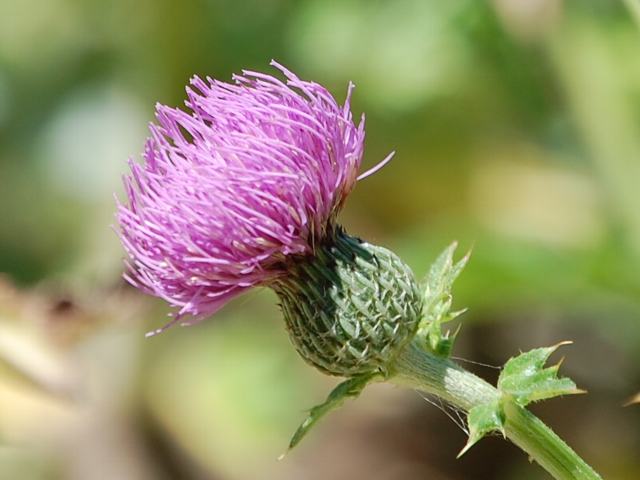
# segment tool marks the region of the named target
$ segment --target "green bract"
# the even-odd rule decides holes
[[[287,276],[274,283],[273,287],[279,296],[288,331],[295,347],[306,361],[327,374],[339,376],[351,376],[375,372],[385,373],[395,356],[413,337],[417,329],[422,309],[422,299],[418,285],[410,268],[392,252],[384,248],[368,244],[339,230],[324,244],[316,247],[315,255],[292,260]]]

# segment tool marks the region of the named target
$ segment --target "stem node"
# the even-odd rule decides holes
[[[403,349],[395,360],[391,382],[426,392],[437,396],[468,413],[476,407],[499,405],[504,416],[502,428],[506,437],[520,448],[557,480],[603,480],[600,476],[559,437],[539,419],[528,410],[511,399],[502,395],[499,390],[449,359],[438,357],[420,347],[417,343],[413,342]]]

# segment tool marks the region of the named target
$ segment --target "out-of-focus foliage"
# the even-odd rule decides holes
[[[354,108],[367,114],[366,168],[396,149],[396,158],[378,174],[361,182],[352,195],[342,219],[351,232],[395,250],[421,277],[438,252],[453,240],[474,252],[454,291],[459,305],[470,306],[453,355],[498,365],[521,350],[573,339],[563,371],[591,394],[547,402],[535,409],[608,478],[640,478],[640,409],[621,406],[640,386],[640,16],[633,0],[397,0],[393,1],[249,0],[0,0],[0,269],[5,275],[0,291],[0,478],[43,479],[236,479],[543,478],[517,451],[497,441],[484,440],[459,461],[453,460],[466,438],[444,415],[412,393],[376,386],[333,416],[281,462],[275,462],[307,408],[323,399],[332,383],[304,365],[289,346],[273,295],[252,293],[228,306],[217,318],[189,329],[176,328],[146,342],[141,334],[165,321],[165,307],[121,286],[121,249],[113,231],[113,191],[119,191],[127,157],[140,153],[155,101],[176,105],[184,101],[184,86],[193,73],[228,78],[242,68],[264,70],[273,57],[305,77],[325,84],[341,99],[349,80],[355,81]],[[496,371],[478,367],[481,375],[495,380]]]

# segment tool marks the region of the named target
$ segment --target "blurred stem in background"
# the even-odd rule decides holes
[[[629,81],[626,75],[620,73],[621,68],[624,72],[626,54],[632,52],[626,50],[626,42],[621,42],[621,36],[612,37],[605,32],[592,28],[591,19],[573,19],[569,28],[557,33],[549,42],[549,54],[558,74],[561,85],[565,90],[569,107],[581,137],[589,152],[589,157],[596,175],[601,178],[614,218],[625,233],[626,239],[635,255],[640,259],[640,216],[637,205],[638,193],[638,180],[640,176],[640,131],[636,120],[637,112],[633,98],[635,84]],[[626,2],[634,13],[640,13],[640,5],[635,0]],[[637,31],[627,33],[639,40]]]
[[[624,2],[627,6],[632,16],[639,26],[640,26],[640,1],[638,0],[623,0]]]

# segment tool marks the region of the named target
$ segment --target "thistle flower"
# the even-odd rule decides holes
[[[176,309],[174,322],[190,316],[191,322],[210,316],[228,301],[253,286],[270,286],[279,294],[292,338],[304,357],[323,370],[341,375],[371,368],[369,339],[387,356],[389,345],[402,341],[415,329],[419,302],[413,301],[405,335],[397,335],[408,307],[390,309],[372,297],[382,289],[372,278],[379,269],[395,263],[399,265],[384,272],[387,286],[399,286],[418,298],[412,273],[392,253],[380,248],[368,251],[364,243],[348,237],[336,222],[336,217],[357,180],[373,172],[358,176],[364,145],[364,117],[356,126],[349,107],[353,85],[349,85],[344,106],[340,106],[327,90],[316,83],[304,81],[274,62],[287,81],[248,70],[234,78],[235,84],[194,77],[187,91],[187,111],[158,104],[156,110],[157,124],[152,124],[141,164],[130,161],[131,175],[124,179],[129,204],[119,204],[117,214],[122,242],[129,256],[127,280],[148,293],[167,300]],[[348,302],[345,284],[357,278],[358,302]],[[318,338],[311,342],[301,329],[300,318],[304,329],[312,326]],[[345,357],[351,357],[348,369],[331,367]],[[381,331],[394,334],[388,343]],[[326,333],[331,331],[336,342],[329,341]],[[369,266],[355,267],[356,260]],[[341,315],[348,308],[355,309],[347,315]],[[371,290],[367,299],[363,288]],[[314,287],[307,291],[309,280]]]
[[[282,261],[287,255],[312,253],[314,244],[324,238],[332,227],[337,213],[355,182],[363,151],[364,125],[355,126],[349,109],[350,87],[345,106],[341,108],[327,91],[317,84],[302,81],[280,66],[288,80],[288,85],[273,77],[251,72],[235,77],[235,85],[193,77],[187,91],[189,112],[157,104],[157,125],[151,125],[142,165],[130,162],[131,176],[125,179],[129,206],[120,205],[118,212],[122,241],[132,260],[129,278],[133,284],[179,308],[178,315],[209,316],[233,297],[252,286],[266,283],[283,274]]]
[[[275,62],[287,81],[247,70],[231,84],[194,77],[188,90],[187,111],[157,105],[157,124],[152,124],[141,164],[130,161],[131,174],[124,178],[128,202],[117,206],[121,240],[129,255],[127,279],[135,286],[176,306],[175,319],[154,334],[188,315],[197,321],[214,313],[230,299],[255,286],[268,286],[277,293],[291,341],[303,359],[327,374],[349,377],[335,388],[324,403],[311,409],[290,443],[293,447],[324,414],[340,405],[348,397],[356,397],[369,382],[382,379],[430,393],[468,412],[469,440],[463,452],[488,433],[498,431],[506,435],[557,478],[601,480],[597,473],[524,407],[532,401],[579,392],[572,380],[557,377],[557,367],[543,368],[547,358],[562,344],[530,351],[508,361],[495,388],[448,359],[455,337],[440,328],[461,312],[451,312],[451,287],[467,259],[453,263],[454,244],[437,259],[420,291],[410,268],[392,252],[348,235],[337,222],[337,215],[357,180],[375,172],[392,156],[358,177],[364,142],[364,120],[355,126],[350,109],[351,84],[343,107],[322,86],[299,78]]]

